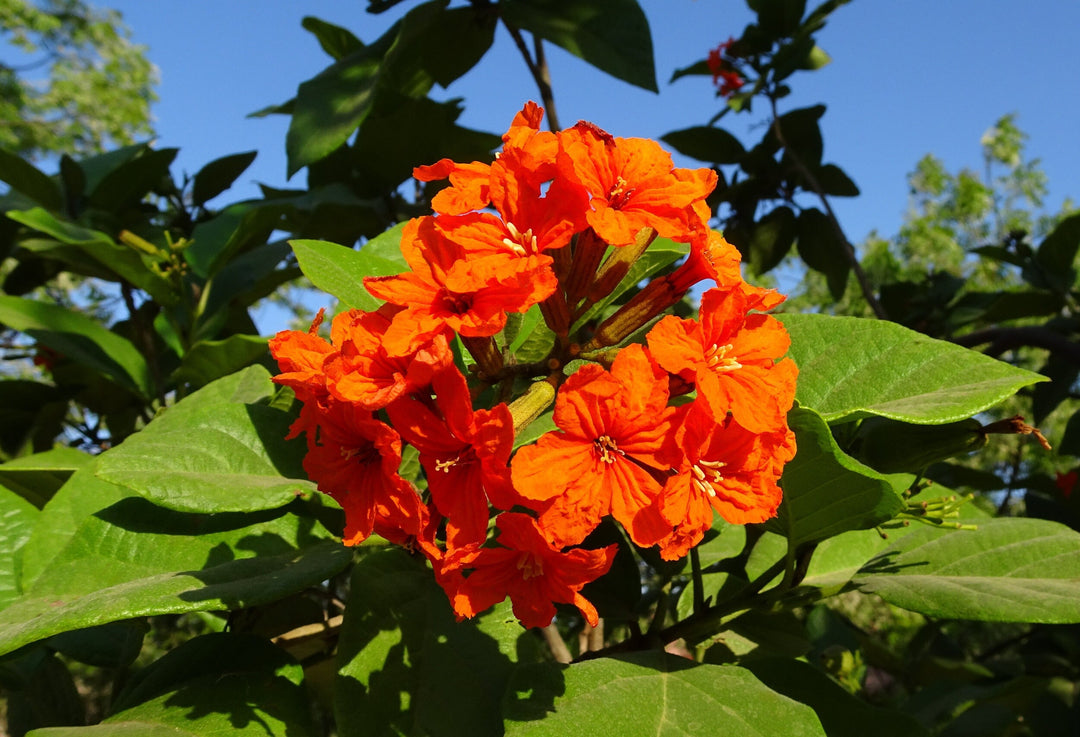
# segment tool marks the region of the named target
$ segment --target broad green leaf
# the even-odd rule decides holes
[[[145,142],[126,146],[110,151],[81,159],[77,163],[84,175],[85,193],[93,193],[107,175],[133,159],[149,148]]]
[[[234,182],[251,164],[257,156],[257,151],[249,151],[230,155],[213,160],[202,167],[194,176],[192,187],[192,199],[195,205],[202,205],[231,187]]]
[[[75,471],[92,463],[93,456],[72,448],[58,447],[53,449],[14,459],[0,465],[0,482],[40,510]]]
[[[22,298],[0,295],[0,323],[29,335],[39,342],[88,368],[98,372],[122,387],[131,390],[144,399],[154,395],[150,376],[150,370],[141,352],[128,340],[102,326],[90,318],[57,305]]]
[[[871,706],[848,692],[823,672],[804,661],[784,658],[770,658],[747,662],[747,668],[771,689],[814,709],[828,737],[865,737],[870,734],[876,737],[928,737],[929,732],[910,716],[899,711]]]
[[[793,546],[812,541],[825,539],[849,530],[871,528],[894,517],[904,506],[903,499],[896,491],[888,478],[844,454],[837,445],[828,426],[818,413],[803,408],[795,408],[789,415],[789,424],[796,436],[797,454],[785,467],[781,481],[784,495],[777,517],[766,523],[768,529],[785,535]]]
[[[368,253],[366,246],[357,251],[332,243],[310,240],[291,240],[290,244],[305,275],[320,289],[336,297],[347,307],[368,310],[378,309],[382,302],[369,294],[363,286],[364,276],[381,276],[402,273],[400,264]]]
[[[398,548],[368,554],[357,564],[352,577],[346,618],[338,648],[338,672],[334,687],[336,722],[341,736],[404,733],[421,733],[431,735],[498,734],[501,726],[499,706],[518,653],[529,653],[536,646],[504,603],[475,621],[457,623],[445,595],[425,561],[411,557]]]
[[[39,575],[48,569],[52,561],[74,535],[76,530],[93,514],[132,494],[130,491],[99,479],[94,474],[94,462],[75,472],[47,503],[38,516],[31,535],[22,552],[21,589],[28,590]]]
[[[86,707],[78,691],[67,665],[53,652],[43,647],[29,649],[4,662],[4,669],[16,680],[12,688],[5,688],[6,735],[28,734],[27,730],[42,724],[83,724],[86,719]]]
[[[668,133],[660,139],[681,153],[699,161],[724,164],[739,163],[746,150],[738,139],[725,129],[711,126],[697,126]]]
[[[170,512],[137,498],[127,498],[87,518],[25,594],[0,613],[0,654],[12,651],[23,645],[64,632],[123,620],[160,614],[247,608],[273,601],[329,578],[341,570],[351,558],[351,552],[312,530],[313,520],[286,510],[253,514],[200,515]]]
[[[6,212],[9,218],[48,235],[64,244],[75,246],[115,276],[105,275],[116,281],[124,279],[151,295],[156,301],[164,305],[176,304],[178,298],[167,279],[152,270],[144,256],[132,248],[115,242],[108,234],[86,228],[58,219],[51,213],[41,208],[33,208],[29,210]]]
[[[778,315],[792,337],[789,354],[800,368],[796,397],[801,406],[814,409],[830,422],[849,421],[874,415],[916,424],[942,424],[968,418],[994,405],[1023,388],[1046,378],[948,342],[935,340],[888,321],[807,314]]]
[[[216,734],[301,737],[314,734],[307,692],[303,687],[303,668],[279,648],[261,638],[246,634],[214,633],[197,637],[182,644],[140,672],[119,697],[112,713],[100,726],[146,725],[151,728],[166,727],[175,735],[199,735]]]
[[[172,376],[175,381],[188,383],[194,387],[200,387],[240,370],[258,361],[264,361],[269,359],[267,339],[259,336],[238,334],[219,341],[200,341],[184,354],[180,365]]]
[[[604,72],[631,84],[653,92],[657,92],[651,35],[647,19],[637,0],[580,0],[570,3],[557,0],[506,0],[499,5],[506,24],[527,30],[536,36],[556,44]]]
[[[127,438],[123,444],[99,456],[96,474],[104,480],[123,486],[165,508],[190,512],[234,512],[276,508],[284,505],[296,497],[316,491],[314,485],[304,479],[301,463],[306,448],[303,440],[284,441],[294,416],[289,413],[259,404],[205,404],[192,395],[172,410],[166,410],[143,430]]]
[[[977,530],[942,530],[927,528],[910,533],[866,564],[853,579],[862,591],[876,594],[896,606],[936,617],[974,620],[1043,623],[1080,623],[1080,534],[1062,525],[1044,520],[1017,518],[997,518],[979,522]]]
[[[593,737],[629,737],[667,735],[723,735],[727,737],[759,737],[777,734],[779,724],[785,737],[825,735],[812,709],[768,689],[745,668],[699,664],[661,652],[644,652],[618,658],[599,658],[560,668],[548,666],[543,676],[535,669],[519,669],[507,697],[506,737],[534,737],[577,734]]]
[[[0,486],[0,610],[6,607],[21,594],[20,577],[20,560],[21,550],[30,537],[33,526],[39,513],[38,509],[10,490]]]
[[[60,190],[52,178],[45,174],[21,157],[0,148],[0,180],[8,184],[11,188],[50,210],[59,210],[62,206],[62,198]]]

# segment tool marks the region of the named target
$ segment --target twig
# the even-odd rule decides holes
[[[565,664],[572,662],[573,658],[554,622],[540,629],[540,631],[550,650],[552,655],[557,662]]]
[[[546,112],[549,128],[554,131],[560,129],[553,96],[549,71],[540,38],[535,36],[535,60],[529,50],[521,31],[503,18],[502,22],[507,29],[519,50],[538,88],[542,102]]]
[[[817,179],[796,153],[786,142],[782,132],[775,100],[771,95],[769,98],[772,109],[772,127],[780,144],[821,202],[836,236],[841,244],[865,299],[877,318],[888,319],[885,311],[875,295],[868,278],[859,261],[854,247],[846,237],[826,195]]]
[[[1080,367],[1080,344],[1070,340],[1060,333],[1042,326],[1025,326],[1023,327],[1000,327],[990,328],[951,338],[952,342],[965,347],[973,347],[989,343],[989,347],[982,351],[987,355],[996,357],[1012,349],[1025,346],[1046,349]]]

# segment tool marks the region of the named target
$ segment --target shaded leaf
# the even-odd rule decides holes
[[[107,211],[115,212],[137,203],[169,177],[169,168],[180,149],[168,149],[152,150],[146,146],[139,154],[105,174],[93,187],[88,179],[87,194],[90,205]]]
[[[1080,212],[1064,218],[1044,240],[1036,251],[1035,260],[1042,270],[1042,276],[1052,282],[1060,289],[1068,289],[1072,287],[1075,276],[1074,261],[1080,245]]]
[[[237,334],[219,341],[200,341],[184,354],[180,365],[172,376],[175,381],[187,383],[197,388],[240,370],[254,362],[269,360],[267,339],[259,336]]]
[[[878,320],[807,314],[777,315],[793,337],[789,354],[800,368],[796,397],[801,406],[814,409],[828,422],[849,421],[872,415],[877,415],[915,424],[942,424],[968,418],[1014,394],[1017,390],[1046,378],[951,343],[932,339],[894,323]]]
[[[142,354],[130,341],[103,327],[91,318],[57,305],[16,297],[0,295],[0,322],[13,329],[26,333],[42,344],[145,398],[154,395],[148,366]]]
[[[749,264],[752,271],[758,275],[764,274],[779,265],[790,250],[797,235],[797,223],[795,213],[788,206],[781,206],[773,209],[754,224],[750,232],[749,242],[745,246],[737,245],[743,253],[749,253]]]
[[[724,129],[711,126],[698,126],[671,132],[665,135],[661,139],[680,153],[703,162],[726,164],[738,163],[745,154],[745,149],[736,137]]]
[[[499,705],[520,647],[536,656],[535,647],[505,602],[475,621],[457,623],[444,594],[424,560],[411,557],[399,548],[370,553],[356,565],[351,581],[348,617],[343,628],[338,651],[338,672],[334,687],[336,723],[342,736],[418,732],[431,735],[498,734],[501,726]]]
[[[93,456],[72,448],[58,447],[50,450],[13,459],[0,465],[0,483],[40,509],[75,471],[92,463]]]
[[[801,211],[798,217],[797,247],[800,256],[809,267],[825,275],[830,292],[834,300],[839,301],[845,292],[851,266],[840,234],[826,214],[815,208],[806,208]]]
[[[43,207],[52,210],[60,210],[63,205],[60,189],[52,179],[22,158],[4,149],[0,149],[0,180],[6,183],[14,190],[24,195]]]
[[[980,521],[977,531],[922,528],[907,535],[867,563],[852,580],[865,592],[877,594],[893,605],[935,617],[995,621],[1044,623],[1080,623],[1080,597],[1076,596],[1080,572],[1080,534],[1060,524],[1042,520],[1018,518],[999,518]]]
[[[825,164],[817,169],[815,177],[823,192],[827,195],[842,197],[855,197],[861,194],[857,186],[840,167],[833,164]]]
[[[570,3],[553,0],[505,0],[500,5],[503,18],[510,24],[526,30],[557,45],[606,73],[634,85],[653,92],[657,92],[651,35],[646,16],[636,0],[580,0]]]
[[[231,187],[234,182],[251,164],[257,156],[257,151],[249,151],[230,155],[213,160],[204,166],[195,174],[192,187],[192,199],[195,205],[202,205]]]

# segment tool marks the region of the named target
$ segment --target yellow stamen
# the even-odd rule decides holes
[[[524,553],[519,558],[517,562],[516,567],[521,571],[523,579],[526,580],[543,575],[543,570],[542,561],[536,556],[530,553]]]
[[[513,223],[507,222],[506,225],[507,229],[511,235],[511,238],[505,238],[501,241],[516,255],[523,256],[529,253],[535,253],[537,248],[537,239],[531,228],[522,233],[517,228]]]
[[[712,461],[700,460],[691,466],[692,480],[695,487],[698,491],[712,497],[716,496],[715,486],[721,483],[724,478],[719,470],[727,464],[721,461]]]
[[[616,458],[614,454],[625,455],[623,451],[619,450],[615,441],[606,434],[594,440],[594,445],[600,456],[601,461],[608,464],[614,463]]]
[[[738,369],[743,367],[734,357],[728,357],[726,354],[734,348],[730,343],[723,346],[711,345],[705,353],[706,362],[709,368],[719,372],[724,372]]]

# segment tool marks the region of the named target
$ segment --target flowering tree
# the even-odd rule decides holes
[[[1062,524],[1027,518],[994,518],[952,491],[922,481],[931,462],[976,451],[998,434],[1036,434],[1020,417],[985,425],[976,417],[1044,377],[886,320],[784,312],[784,296],[743,279],[743,258],[761,272],[784,214],[713,229],[717,197],[768,199],[764,190],[717,191],[717,168],[677,168],[660,143],[610,133],[586,122],[544,130],[544,107],[526,101],[501,138],[457,128],[453,111],[425,97],[434,82],[447,85],[484,55],[494,23],[575,49],[597,67],[641,85],[653,79],[647,46],[623,43],[648,31],[636,2],[493,4],[421,3],[372,45],[320,20],[304,21],[336,61],[288,103],[290,168],[308,167],[310,188],[211,211],[205,203],[240,175],[250,154],[211,162],[188,183],[162,182],[172,155],[142,147],[65,165],[57,177],[9,161],[2,170],[18,258],[117,283],[130,315],[109,329],[67,308],[15,296],[33,277],[5,278],[0,320],[24,337],[51,377],[4,381],[14,411],[18,392],[49,398],[5,431],[0,475],[5,531],[0,548],[0,660],[11,732],[41,735],[189,733],[316,734],[926,734],[937,722],[912,708],[875,709],[848,693],[859,674],[851,650],[824,647],[830,600],[875,601],[926,617],[989,622],[1080,622],[1080,535]],[[765,4],[753,29],[692,69],[713,76],[729,104],[819,58],[811,37],[838,2],[805,15],[800,3]],[[254,336],[245,308],[300,271],[339,302],[337,315],[265,340]],[[812,189],[830,167],[786,151],[798,116],[779,122],[761,157]],[[70,664],[92,665],[112,689],[88,727]],[[717,134],[685,130],[672,138],[685,148]],[[759,54],[756,83],[738,70],[747,53]],[[835,242],[845,277],[855,265],[847,241]],[[53,444],[78,432],[90,453]],[[410,200],[397,187],[407,176],[422,194]],[[420,136],[387,137],[399,126],[421,126]],[[293,234],[288,244],[266,241],[275,229]],[[544,83],[540,51],[527,58]],[[457,28],[453,49],[436,43]],[[608,44],[581,44],[601,32]]]

